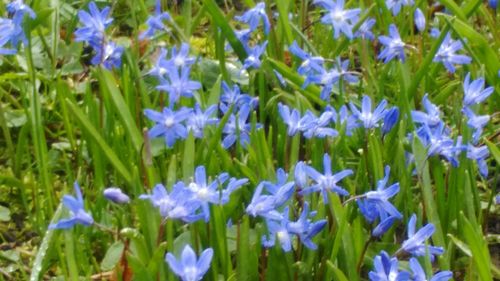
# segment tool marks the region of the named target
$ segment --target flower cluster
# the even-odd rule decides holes
[[[106,37],[106,29],[112,23],[113,19],[109,17],[110,7],[106,7],[100,10],[94,2],[90,2],[88,7],[89,12],[81,10],[78,13],[79,20],[83,27],[78,28],[75,32],[75,41],[85,42],[93,48],[95,55],[91,60],[92,65],[101,65],[108,69],[121,66],[121,59],[124,49],[123,47],[118,45]]]

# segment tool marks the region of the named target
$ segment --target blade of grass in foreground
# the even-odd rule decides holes
[[[66,103],[73,113],[76,118],[82,126],[90,135],[93,139],[99,146],[102,150],[104,154],[124,179],[128,183],[132,185],[132,178],[129,172],[124,165],[119,159],[115,153],[96,129],[85,116],[85,114],[74,104],[68,99],[66,99]]]

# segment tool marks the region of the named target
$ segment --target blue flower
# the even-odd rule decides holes
[[[488,0],[488,3],[491,9],[492,8],[494,10],[496,10],[498,5],[498,0]]]
[[[27,13],[32,19],[36,18],[36,14],[35,13],[28,5],[24,4],[23,0],[13,0],[13,1],[8,4],[7,4],[6,8],[8,12],[12,14],[16,14],[19,13],[23,15]]]
[[[296,56],[300,58],[302,62],[297,71],[300,75],[307,75],[311,73],[324,71],[323,68],[324,59],[319,56],[313,56],[301,49],[295,40],[289,47],[289,51]]]
[[[466,107],[462,110],[465,114],[467,117],[467,124],[469,127],[474,129],[473,135],[473,143],[477,144],[478,141],[481,136],[483,128],[484,128],[489,121],[491,116],[487,115],[477,116],[471,109]]]
[[[314,117],[310,118],[312,120],[310,124],[306,129],[304,133],[304,137],[308,139],[315,137],[320,138],[324,138],[328,136],[331,137],[335,137],[339,134],[335,129],[328,127],[330,125],[332,117],[332,112],[328,111],[324,111],[318,118]],[[312,115],[312,113],[308,111],[305,115]]]
[[[208,248],[202,252],[198,260],[195,253],[192,248],[188,244],[183,249],[180,260],[177,260],[172,253],[167,253],[165,259],[171,269],[176,275],[180,277],[182,281],[196,281],[201,280],[206,273],[210,267],[211,261],[213,256],[213,252],[212,248]]]
[[[179,182],[174,184],[170,195],[162,184],[157,184],[153,189],[151,195],[145,194],[139,196],[140,199],[150,200],[151,204],[155,207],[159,209],[162,218],[167,219],[180,219],[187,223],[191,223],[200,219],[205,218],[203,214],[195,213],[201,205],[201,202],[192,197],[189,189],[185,186],[183,182]]]
[[[16,13],[12,19],[0,18],[0,55],[12,55],[17,53],[17,47],[22,40],[26,45],[26,39],[23,28],[22,23],[24,15],[21,13]],[[11,48],[7,48],[4,46],[10,42]]]
[[[408,223],[408,239],[404,241],[401,247],[398,251],[404,251],[414,256],[425,256],[428,252],[432,261],[435,255],[441,255],[444,251],[442,247],[430,246],[426,245],[426,241],[431,237],[435,230],[434,224],[429,223],[417,231],[416,230],[416,220],[417,218],[415,214],[413,214]]]
[[[303,188],[307,187],[308,178],[306,168],[308,165],[303,162],[304,161],[300,161],[295,165],[294,172],[294,180],[298,188]]]
[[[89,43],[95,49],[103,44],[105,29],[110,25],[113,20],[112,18],[108,18],[110,10],[110,7],[106,7],[100,11],[94,2],[90,2],[88,6],[90,13],[82,10],[78,11],[78,15],[80,22],[85,26],[78,28],[75,32],[75,41],[85,41]]]
[[[106,188],[103,192],[104,197],[109,200],[115,203],[120,204],[128,203],[131,201],[130,200],[129,196],[124,193],[123,192],[120,188],[114,187],[108,187],[110,188]]]
[[[385,47],[379,55],[378,55],[377,59],[384,59],[384,63],[387,63],[397,56],[403,63],[405,61],[405,57],[404,50],[406,44],[402,41],[397,28],[393,23],[389,27],[389,36],[379,36],[379,40]]]
[[[278,221],[270,220],[266,220],[266,222],[269,233],[268,235],[263,235],[261,239],[263,246],[267,248],[274,247],[276,238],[280,244],[283,251],[287,252],[291,251],[292,247],[292,234],[288,232],[287,226],[289,222],[288,215],[289,217],[289,209],[290,208],[286,207],[283,212],[282,219]]]
[[[353,38],[352,30],[354,23],[355,25],[359,18],[360,8],[344,10],[344,0],[338,0],[335,2],[331,0],[314,0],[313,4],[319,5],[326,9],[327,13],[320,19],[323,24],[332,24],[334,31],[334,38],[338,38],[340,35],[340,33],[344,33],[349,39]]]
[[[167,53],[168,55],[168,50],[161,48],[159,53],[156,59],[155,63],[153,67],[147,74],[150,75],[154,76],[161,80],[161,79],[165,79],[164,77],[170,69],[171,67],[169,60],[166,59]]]
[[[388,217],[393,217],[398,219],[402,219],[402,215],[389,201],[389,199],[396,195],[399,191],[399,183],[396,183],[388,187],[386,187],[390,174],[390,167],[386,165],[385,170],[385,177],[377,182],[377,187],[375,191],[369,191],[360,197],[364,198],[357,201],[359,206],[362,213],[365,217],[370,223],[374,221],[378,216],[381,222]]]
[[[385,233],[391,228],[395,221],[396,220],[401,219],[395,216],[390,216],[380,221],[380,222],[372,231],[372,237],[379,237],[381,236]]]
[[[192,193],[194,198],[200,203],[202,209],[202,213],[204,216],[205,222],[209,222],[210,214],[209,203],[214,204],[219,204],[221,201],[221,193],[218,187],[223,184],[230,176],[226,173],[222,173],[214,180],[210,183],[207,183],[206,171],[204,166],[198,166],[195,170],[194,179],[187,187]]]
[[[65,207],[69,209],[70,213],[70,218],[64,219],[59,220],[57,223],[49,225],[49,229],[67,229],[72,227],[76,224],[81,224],[85,226],[91,226],[94,222],[92,215],[86,211],[85,212],[83,198],[81,192],[80,187],[76,181],[74,183],[74,189],[76,197],[68,195],[64,195],[62,200]]]
[[[337,68],[333,68],[329,70],[322,69],[320,73],[309,74],[306,78],[302,87],[305,88],[311,83],[322,86],[322,89],[320,93],[320,98],[325,101],[329,101],[332,90],[334,86],[339,80],[341,76]]]
[[[91,63],[94,65],[102,64],[106,69],[111,69],[114,67],[119,68],[121,65],[121,57],[124,51],[124,47],[116,45],[114,42],[111,41],[107,43],[100,49],[95,49],[96,55],[91,59]]]
[[[245,147],[250,143],[250,133],[252,129],[252,125],[246,121],[249,117],[251,109],[249,105],[245,104],[246,105],[242,105],[237,114],[231,114],[228,121],[223,128],[223,132],[225,136],[222,142],[223,148],[227,149],[233,145],[239,137],[239,141],[242,146]],[[256,130],[263,126],[260,124],[256,124]]]
[[[148,17],[146,21],[147,28],[144,32],[140,34],[138,38],[142,40],[146,38],[150,39],[154,36],[157,31],[164,31],[168,28],[164,25],[163,21],[170,21],[171,17],[169,13],[167,12],[162,12],[161,9],[161,2],[162,1],[158,0],[156,2],[155,11],[154,15]]]
[[[249,25],[252,32],[256,30],[261,20],[264,26],[264,32],[266,35],[269,34],[271,26],[265,10],[265,3],[263,2],[259,2],[254,8],[250,9],[240,16],[236,16],[235,19],[241,22],[245,23]]]
[[[395,126],[399,119],[399,107],[395,106],[388,110],[387,111],[384,117],[382,129],[382,132],[384,135],[390,132],[393,127]]]
[[[242,94],[237,84],[234,84],[232,90],[229,86],[224,80],[221,84],[222,90],[222,95],[220,96],[221,108],[222,111],[225,112],[228,110],[231,105],[235,105],[236,109],[239,109],[243,105],[248,104],[252,109],[256,107],[258,100],[254,98],[247,94]]]
[[[425,124],[417,130],[417,135],[422,143],[428,150],[427,154],[429,158],[430,157],[436,155],[440,155],[446,158],[454,167],[458,167],[458,161],[457,157],[460,152],[464,150],[464,147],[460,143],[460,141],[454,142],[449,136],[449,132],[445,127],[444,123],[439,123],[435,128],[431,128],[426,124]]]
[[[187,119],[186,126],[187,130],[193,132],[194,137],[199,138],[203,138],[203,134],[204,130],[207,125],[213,125],[218,123],[218,118],[212,116],[217,110],[217,105],[213,105],[207,108],[205,112],[203,112],[199,104],[197,102],[194,107],[193,114]]]
[[[360,124],[366,129],[371,129],[379,126],[378,122],[384,118],[387,113],[385,107],[387,104],[387,100],[382,100],[372,113],[372,102],[370,96],[364,95],[362,99],[361,110],[360,112],[357,107],[352,103],[350,103],[350,107],[353,115]]]
[[[414,122],[420,124],[425,124],[430,127],[433,128],[437,126],[442,123],[441,117],[441,113],[438,107],[431,102],[430,102],[428,98],[428,94],[425,94],[422,100],[422,102],[426,111],[427,112],[416,111],[412,111],[411,114],[413,121]]]
[[[113,67],[120,67],[121,63],[121,58],[124,48],[115,44],[113,41],[106,40],[105,33],[106,28],[110,25],[113,19],[108,17],[109,16],[110,8],[106,7],[100,11],[94,2],[89,2],[89,9],[90,13],[82,10],[78,12],[80,23],[85,26],[79,28],[74,32],[75,36],[75,41],[80,41],[87,42],[92,47],[96,54],[90,62],[94,65],[102,64],[105,68],[110,69]]]
[[[336,124],[337,128],[339,131],[345,127],[346,134],[347,136],[351,136],[352,134],[352,130],[358,127],[358,121],[356,117],[352,115],[349,115],[349,113],[346,105],[342,105],[338,111],[338,113],[334,111],[334,109],[330,107],[329,110],[336,113],[332,115],[332,121]]]
[[[465,107],[470,106],[474,104],[478,104],[482,102],[487,98],[493,93],[494,89],[493,87],[489,87],[485,88],[485,82],[484,78],[479,78],[470,82],[470,73],[468,73],[463,83],[464,96],[463,105]]]
[[[371,30],[375,24],[376,22],[376,20],[372,18],[369,18],[364,21],[354,35],[355,38],[359,38],[366,39],[371,41],[375,38]]]
[[[172,68],[180,69],[181,68],[188,67],[194,64],[196,60],[194,57],[189,57],[189,50],[190,46],[186,43],[182,43],[180,48],[178,51],[176,46],[173,47],[171,51],[171,57],[169,61],[169,63],[173,66]]]
[[[315,192],[321,192],[325,204],[328,204],[328,191],[334,192],[340,195],[346,196],[350,194],[344,189],[337,185],[338,182],[349,175],[353,174],[353,171],[348,169],[339,172],[335,174],[332,174],[331,165],[331,160],[328,154],[324,154],[323,162],[324,170],[324,174],[320,173],[310,166],[306,167],[306,172],[310,178],[314,180],[315,184],[302,190],[300,193],[301,195],[310,193]]]
[[[415,25],[420,32],[424,31],[425,29],[426,22],[425,17],[423,13],[420,9],[421,8],[416,8],[414,14],[414,19]]]
[[[372,281],[406,281],[410,280],[410,274],[405,271],[400,271],[398,267],[398,259],[395,257],[390,257],[385,251],[381,251],[379,255],[375,256],[373,262],[375,271],[369,271],[369,279]]]
[[[392,10],[392,14],[395,16],[398,15],[403,5],[404,6],[410,6],[414,4],[413,0],[386,0],[386,5],[389,10]]]
[[[489,151],[487,146],[484,146],[476,147],[473,145],[469,144],[468,146],[467,144],[467,158],[471,159],[476,161],[477,163],[480,174],[485,178],[488,176],[488,167],[486,161],[486,159],[489,155]]]
[[[168,80],[164,79],[161,84],[156,87],[159,90],[168,92],[169,96],[169,106],[173,108],[173,105],[179,101],[181,96],[186,97],[193,97],[193,92],[201,88],[201,83],[197,81],[193,81],[189,79],[190,73],[190,67],[183,67],[180,72],[176,69],[171,69],[167,72],[168,76]]]
[[[287,227],[288,232],[295,234],[300,238],[301,243],[305,245],[309,249],[313,250],[317,249],[317,245],[311,240],[326,226],[327,222],[325,219],[319,220],[313,223],[310,218],[316,212],[309,212],[309,204],[306,202],[304,202],[303,209],[300,216],[297,221],[288,222]]]
[[[158,112],[153,110],[147,109],[144,112],[147,118],[148,118],[156,123],[149,131],[147,135],[151,138],[162,136],[164,137],[167,147],[172,147],[175,143],[177,139],[185,139],[188,135],[188,131],[182,122],[192,115],[192,110],[187,108],[182,108],[177,111],[173,111],[172,109],[168,108],[164,108],[162,112]]]
[[[418,281],[427,281],[428,279],[425,273],[425,272],[416,258],[411,258],[409,262],[411,270],[412,270],[413,274],[413,279],[411,280]],[[430,281],[447,281],[453,277],[453,273],[450,271],[441,271],[431,277]]]
[[[448,32],[445,38],[437,52],[433,60],[435,62],[441,62],[446,68],[450,73],[454,73],[455,69],[454,64],[470,64],[472,60],[471,58],[465,55],[456,54],[456,52],[460,51],[463,47],[461,42],[457,40],[453,40]]]
[[[243,69],[253,68],[257,69],[260,68],[261,64],[262,63],[260,58],[266,49],[267,43],[269,42],[265,41],[264,43],[255,46],[248,51],[248,55],[243,64]]]

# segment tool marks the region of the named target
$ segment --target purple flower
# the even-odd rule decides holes
[[[288,231],[299,236],[301,242],[308,248],[312,250],[317,250],[317,245],[311,240],[326,226],[327,222],[325,219],[314,222],[311,221],[310,217],[314,216],[315,212],[309,212],[309,204],[306,202],[304,202],[303,209],[300,216],[297,221],[288,222],[287,227]]]
[[[128,203],[131,201],[130,200],[129,196],[124,193],[123,192],[120,188],[114,187],[108,187],[110,188],[106,188],[103,192],[104,197],[109,200],[115,203],[120,204]]]
[[[385,251],[381,251],[379,255],[375,256],[373,261],[374,267],[374,271],[369,271],[369,277],[370,281],[406,281],[410,280],[410,274],[405,271],[400,271],[398,267],[398,259],[395,257],[390,257]]]
[[[349,175],[354,174],[352,170],[347,169],[334,174],[332,174],[331,165],[331,160],[328,154],[324,154],[323,162],[324,170],[324,174],[320,173],[313,168],[308,166],[305,168],[308,176],[314,180],[315,184],[309,187],[303,189],[299,194],[303,195],[308,194],[314,192],[321,192],[325,204],[328,204],[328,191],[329,191],[345,196],[350,194],[344,189],[337,185],[338,182]]]
[[[334,38],[338,38],[340,35],[340,33],[344,33],[349,39],[353,38],[352,30],[354,23],[355,25],[359,18],[360,8],[344,10],[344,0],[338,0],[335,2],[331,0],[314,0],[312,4],[318,5],[326,9],[327,13],[320,19],[323,24],[332,24],[334,31]]]
[[[163,21],[170,21],[171,17],[169,13],[167,12],[162,12],[161,9],[161,2],[162,1],[158,0],[156,2],[155,11],[154,15],[149,16],[146,22],[147,28],[144,32],[139,35],[139,40],[150,39],[154,36],[157,31],[164,31],[168,28],[164,25]]]
[[[456,54],[456,52],[460,51],[463,47],[461,42],[457,40],[453,40],[448,32],[445,38],[437,52],[433,60],[435,62],[441,62],[450,73],[455,73],[455,68],[454,64],[470,64],[472,60],[471,58],[465,55]]]
[[[234,84],[232,90],[229,86],[224,80],[221,84],[222,90],[222,95],[220,96],[221,108],[222,111],[225,112],[228,110],[231,105],[235,105],[235,108],[238,109],[245,104],[249,105],[253,109],[257,105],[258,101],[257,99],[250,96],[251,95],[241,93],[240,89],[237,84]]]
[[[360,112],[357,107],[352,103],[350,103],[350,107],[353,115],[360,124],[366,129],[370,129],[375,128],[379,126],[378,121],[383,120],[387,112],[385,108],[387,104],[387,100],[382,100],[372,113],[372,102],[370,96],[364,95],[362,99],[361,110]]]
[[[474,104],[478,104],[482,102],[487,98],[493,93],[494,89],[493,87],[489,87],[485,88],[485,82],[484,78],[479,78],[470,82],[470,73],[468,73],[465,78],[463,85],[464,95],[463,106],[465,107],[470,106]]]
[[[393,127],[395,126],[399,119],[399,107],[395,106],[388,110],[387,111],[384,117],[382,129],[382,132],[384,135],[390,132]]]
[[[96,55],[91,59],[91,63],[94,65],[102,64],[106,69],[111,69],[114,67],[119,68],[121,65],[121,57],[124,51],[124,47],[116,45],[114,42],[110,41],[104,45],[101,49],[95,49]]]
[[[218,123],[218,118],[212,116],[216,113],[217,109],[217,105],[213,105],[207,108],[205,112],[203,112],[199,104],[197,102],[194,107],[193,114],[187,119],[186,126],[187,130],[193,132],[194,137],[199,138],[203,138],[203,134],[204,130],[207,125],[213,125]]]
[[[435,128],[431,128],[426,124],[425,124],[417,130],[417,135],[422,143],[428,150],[427,154],[429,158],[430,157],[436,155],[440,155],[446,158],[454,167],[458,167],[458,161],[457,157],[460,152],[464,150],[464,147],[460,144],[461,140],[460,138],[456,143],[450,138],[448,130],[445,127],[444,123],[439,123]]]
[[[173,111],[172,109],[168,108],[164,108],[162,112],[158,112],[153,110],[147,109],[144,112],[147,118],[148,118],[156,123],[148,132],[148,136],[151,138],[162,136],[164,136],[167,147],[172,147],[175,143],[177,139],[185,139],[188,135],[188,131],[182,123],[185,120],[192,114],[192,110],[187,108],[182,108],[177,111]]]
[[[411,258],[409,262],[411,270],[412,270],[413,274],[413,279],[411,280],[418,281],[427,281],[428,279],[425,273],[425,272],[416,258]],[[453,273],[450,271],[441,271],[431,277],[430,281],[447,281],[453,277]]]
[[[420,32],[423,32],[425,29],[426,22],[425,17],[423,13],[420,9],[421,8],[416,8],[416,9],[414,13],[414,19],[415,25]]]
[[[64,195],[62,200],[64,205],[70,212],[70,218],[64,219],[59,220],[57,223],[49,225],[49,229],[67,229],[72,227],[76,224],[80,224],[86,226],[91,226],[94,222],[92,215],[84,210],[84,204],[82,194],[78,182],[74,181],[74,189],[76,197],[68,195]]]
[[[249,25],[251,31],[255,31],[257,28],[261,20],[264,26],[264,32],[266,35],[269,34],[271,26],[265,10],[265,3],[263,2],[259,2],[254,8],[250,9],[247,11],[241,16],[236,16],[235,19],[241,22],[245,23]]]
[[[194,281],[201,280],[210,267],[211,261],[213,256],[213,252],[212,248],[208,248],[202,252],[198,260],[197,259],[196,254],[190,246],[186,245],[183,250],[181,256],[180,260],[177,260],[172,253],[167,253],[165,259],[171,269],[176,275],[180,277],[182,281]]]
[[[338,136],[338,132],[334,129],[329,127],[332,117],[332,112],[328,111],[324,111],[318,118],[314,117],[309,118],[312,119],[309,127],[305,129],[304,136],[305,138],[309,139],[313,137],[321,138],[330,137],[334,137]],[[305,115],[312,115],[312,113],[308,111]]]
[[[417,231],[416,230],[416,220],[417,218],[415,214],[413,214],[408,223],[408,239],[404,241],[401,247],[398,251],[404,251],[414,256],[424,256],[428,253],[430,256],[431,260],[433,260],[435,255],[441,255],[444,251],[442,247],[430,246],[426,245],[426,241],[431,237],[435,230],[434,224],[429,223]]]
[[[402,41],[397,28],[393,23],[389,27],[389,36],[379,36],[379,40],[385,47],[382,51],[377,58],[380,59],[384,59],[384,63],[387,63],[397,56],[403,63],[405,60],[404,47],[407,45]]]

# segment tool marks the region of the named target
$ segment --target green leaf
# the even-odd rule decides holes
[[[123,253],[124,248],[124,244],[120,241],[117,241],[111,245],[108,249],[102,261],[100,266],[102,271],[109,271],[113,269],[119,261]]]
[[[500,164],[500,150],[497,145],[487,140],[485,140],[486,143],[497,164]]]
[[[10,210],[7,208],[1,205],[0,206],[0,221],[1,221],[5,222],[10,221]]]
[[[83,127],[89,134],[102,150],[104,154],[124,179],[130,184],[132,184],[132,179],[131,175],[128,170],[120,160],[113,150],[106,142],[96,129],[91,123],[82,111],[72,102],[68,99],[66,99],[66,103],[76,118]]]

